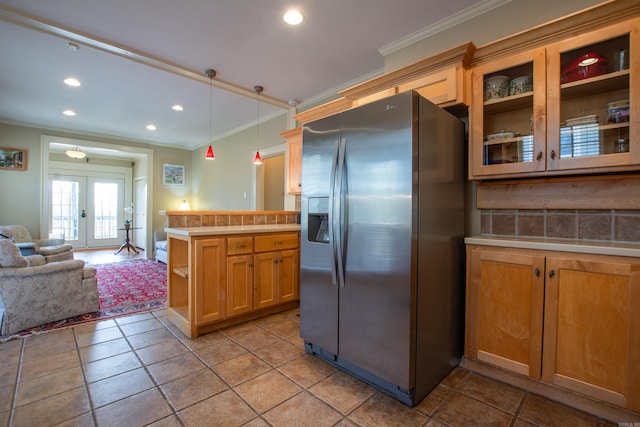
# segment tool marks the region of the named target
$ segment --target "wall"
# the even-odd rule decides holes
[[[385,72],[391,71],[433,55],[449,48],[471,41],[478,47],[553,20],[604,2],[600,0],[565,0],[561,1],[553,0],[511,0],[498,7],[455,26],[442,31],[395,52],[389,53],[385,56]]]
[[[257,149],[261,150],[285,143],[285,139],[279,134],[287,129],[287,114],[283,114],[275,118],[260,123],[260,141],[257,141],[257,130],[255,126],[248,128],[226,138],[216,141],[212,144],[216,157],[214,161],[204,159],[207,146],[193,151],[191,160],[193,181],[191,187],[191,196],[190,205],[193,210],[239,210],[244,211],[253,209],[251,197],[253,186],[254,173],[253,154]],[[288,205],[285,200],[285,209],[292,210]],[[243,197],[246,191],[247,197]]]
[[[0,124],[0,146],[4,147],[24,149],[28,150],[27,171],[0,170],[0,224],[4,225],[21,224],[28,228],[34,239],[40,239],[40,214],[41,162],[40,141],[41,131],[34,129]]]
[[[24,224],[35,238],[40,238],[41,190],[42,175],[41,138],[43,134],[111,144],[130,147],[133,152],[137,148],[152,149],[154,158],[153,171],[155,178],[153,184],[153,205],[149,208],[153,215],[153,230],[163,228],[167,219],[157,211],[177,209],[179,203],[189,192],[191,161],[191,151],[158,146],[132,141],[118,140],[92,135],[85,135],[20,126],[0,123],[0,146],[15,148],[23,148],[29,150],[27,171],[18,171],[0,170],[0,224]],[[183,187],[168,187],[161,184],[162,163],[185,164],[187,172],[187,185]],[[140,165],[138,169],[134,168],[134,178],[145,174],[147,165]],[[114,161],[104,161],[109,163]]]

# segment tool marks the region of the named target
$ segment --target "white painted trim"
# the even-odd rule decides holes
[[[401,38],[378,49],[378,52],[384,56],[388,55],[429,37],[460,24],[470,19],[494,9],[512,1],[510,0],[486,0],[478,3],[413,33]]]

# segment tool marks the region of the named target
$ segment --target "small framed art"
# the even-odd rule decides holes
[[[0,147],[0,169],[15,170],[23,171],[27,169],[27,164],[28,150],[12,148]]]
[[[163,164],[163,181],[164,185],[170,186],[174,186],[178,185],[181,186],[185,184],[185,166],[180,165]]]

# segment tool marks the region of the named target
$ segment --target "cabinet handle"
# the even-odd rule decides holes
[[[253,268],[253,263],[250,263],[249,266],[249,268]]]
[[[550,155],[551,159],[554,160],[555,160],[556,155],[554,150],[551,150]]]
[[[276,258],[274,261],[274,264],[278,264],[278,260]]]
[[[555,270],[551,270],[549,273],[549,278],[551,278],[555,276]]]
[[[236,249],[242,249],[246,247],[246,245],[244,244],[237,244],[236,247]]]
[[[542,160],[543,156],[543,152],[541,151],[537,154],[536,159],[537,160],[539,161]]]
[[[540,277],[540,270],[539,268],[535,268],[534,272],[536,277]]]
[[[301,187],[301,183],[298,183],[298,187]]]

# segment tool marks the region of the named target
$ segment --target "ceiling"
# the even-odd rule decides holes
[[[108,0],[0,0],[0,121],[150,143],[192,150],[228,135],[289,110],[294,100],[300,108],[327,99],[339,90],[382,73],[384,59],[381,50],[414,42],[434,28],[454,24],[491,8],[505,0],[290,0]],[[282,16],[291,7],[303,12],[305,20],[295,27],[283,23]],[[78,78],[83,85],[75,88],[64,85],[62,80],[70,76]],[[258,102],[253,88],[257,85],[265,87]],[[217,76],[212,80],[204,74],[208,68],[216,70]],[[70,108],[78,114],[70,118],[61,113]],[[170,108],[180,103],[185,109],[179,113]],[[158,128],[154,132],[144,128],[151,122]],[[70,49],[69,42],[79,46],[77,50]]]

